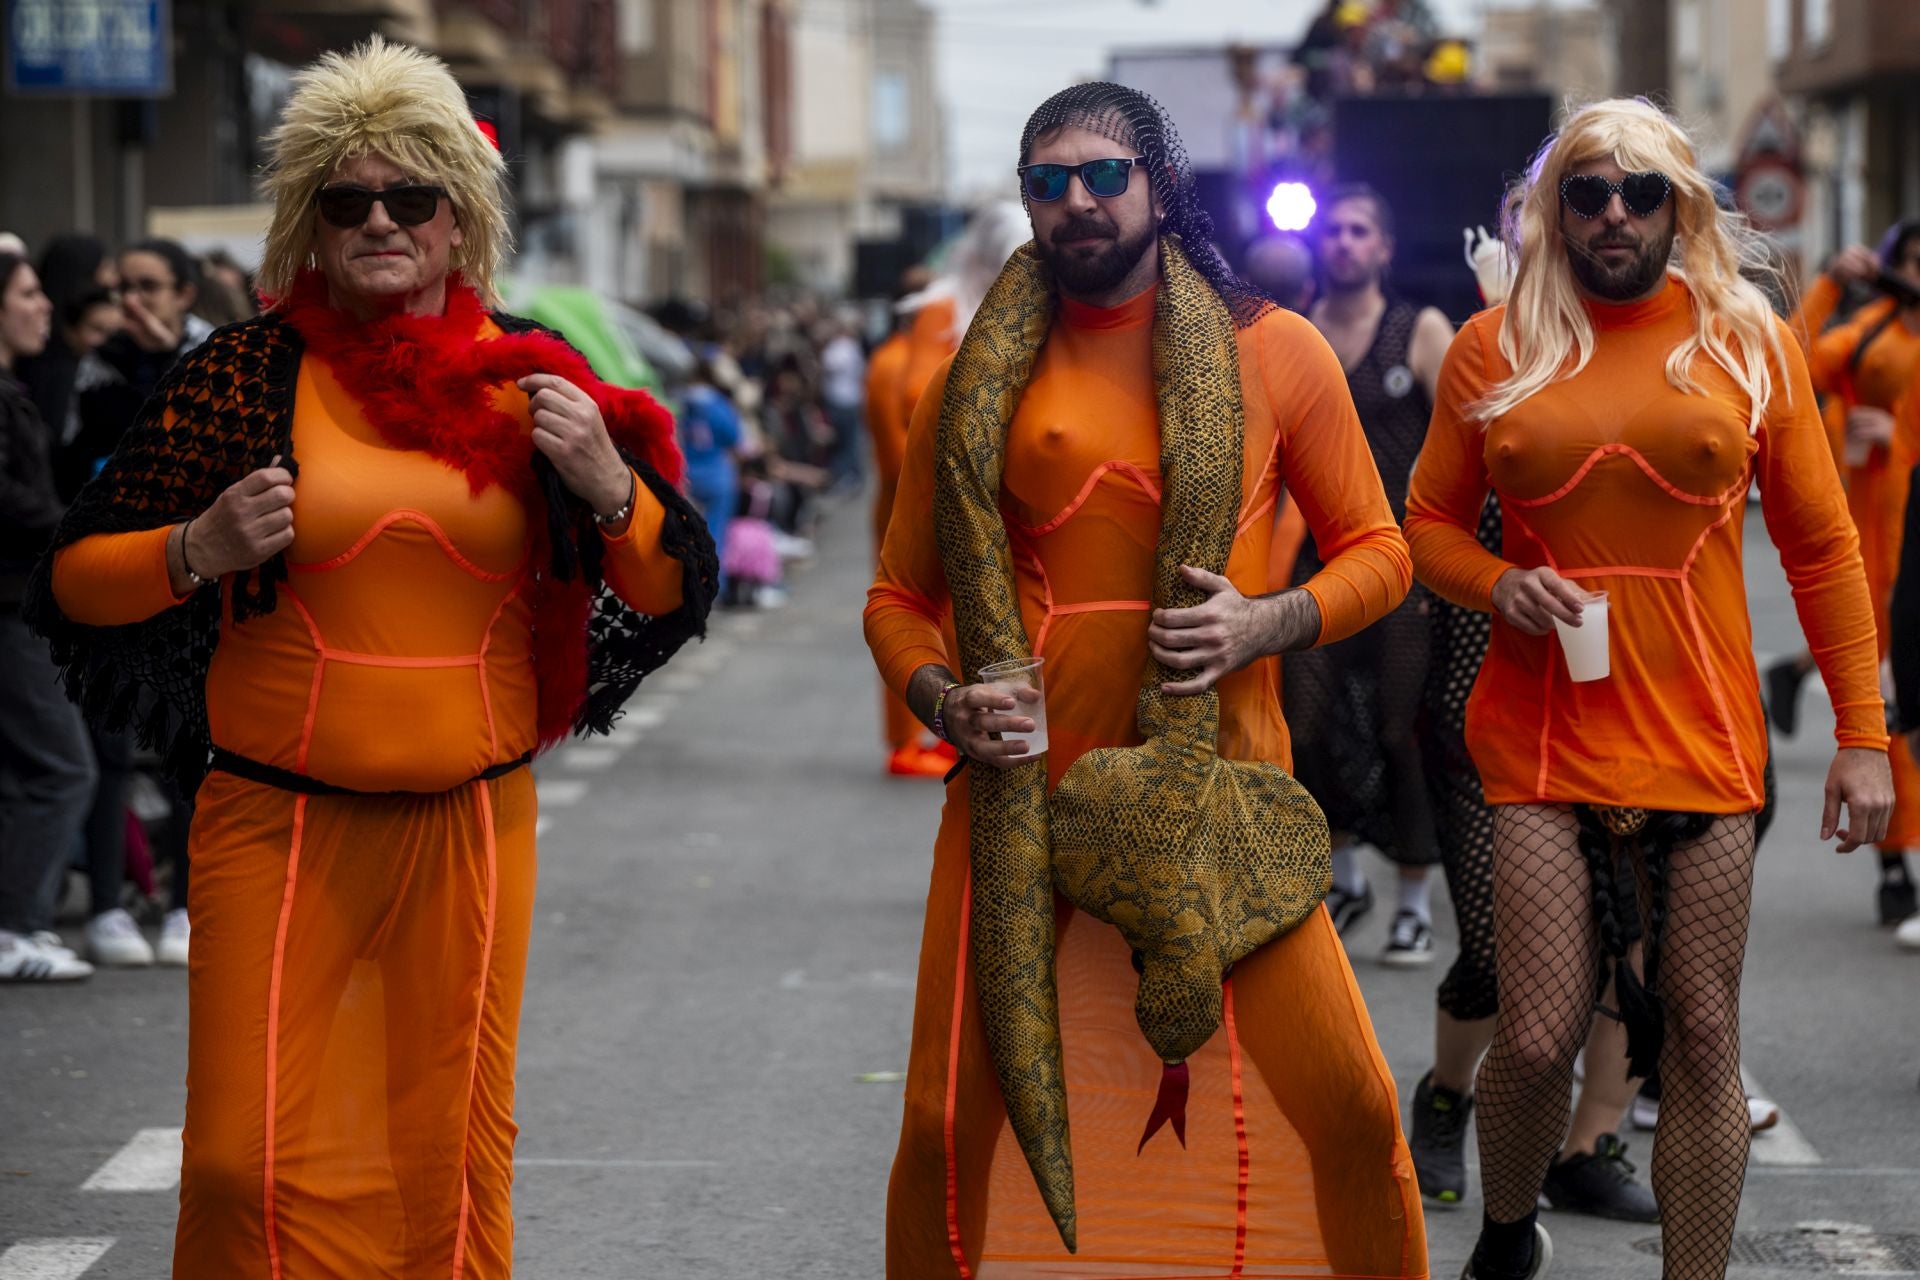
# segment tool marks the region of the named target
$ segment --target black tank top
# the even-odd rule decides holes
[[[1431,404],[1408,363],[1412,332],[1420,309],[1404,301],[1390,298],[1378,325],[1374,339],[1360,362],[1347,375],[1351,395],[1396,521],[1404,521],[1411,473],[1429,425]],[[1323,566],[1312,533],[1307,534],[1297,558],[1291,586],[1300,586]],[[1421,591],[1416,583],[1411,599]]]
[[[1409,364],[1410,344],[1419,309],[1404,300],[1391,299],[1379,322],[1374,341],[1361,361],[1348,374],[1350,392],[1396,520],[1404,520],[1411,473],[1427,432],[1432,406]]]

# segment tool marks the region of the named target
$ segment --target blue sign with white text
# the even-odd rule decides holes
[[[8,46],[6,85],[11,92],[70,96],[163,97],[172,92],[170,0],[7,0]]]

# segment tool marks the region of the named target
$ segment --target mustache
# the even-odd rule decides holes
[[[1102,219],[1082,216],[1071,218],[1056,229],[1050,239],[1056,244],[1075,239],[1095,238],[1116,239],[1118,233],[1116,227]]]

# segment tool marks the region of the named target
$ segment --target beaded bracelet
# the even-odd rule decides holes
[[[211,580],[197,573],[191,565],[188,557],[187,544],[187,536],[193,522],[191,517],[182,527],[180,542],[181,565],[195,590],[207,586]]]
[[[943,685],[936,698],[931,719],[931,728],[936,737],[952,745],[956,745],[946,730],[944,719],[944,707],[949,694],[954,690],[962,687],[961,682],[953,681]]]
[[[617,524],[623,521],[630,515],[637,499],[637,481],[633,472],[629,470],[630,489],[626,502],[612,514],[603,516],[595,512],[592,518],[597,525],[604,527]]]

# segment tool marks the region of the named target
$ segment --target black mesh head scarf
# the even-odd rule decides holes
[[[1022,132],[1019,164],[1028,164],[1035,141],[1065,126],[1092,130],[1136,151],[1148,160],[1147,170],[1164,214],[1159,233],[1177,237],[1190,262],[1225,302],[1237,326],[1245,329],[1277,306],[1273,300],[1234,274],[1212,244],[1212,221],[1197,199],[1191,164],[1170,118],[1157,101],[1141,91],[1107,81],[1076,85],[1051,96],[1035,110]],[[1023,206],[1029,203],[1022,188]]]

